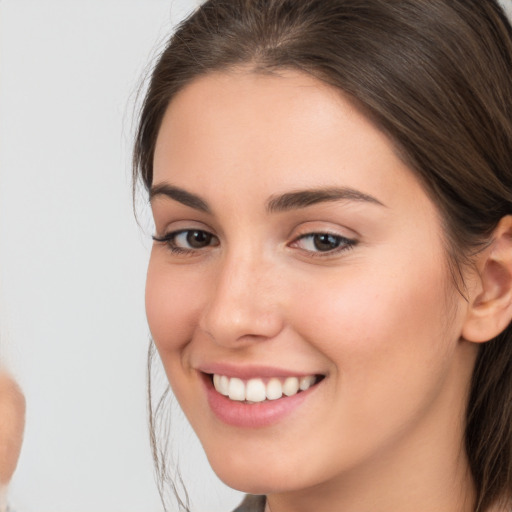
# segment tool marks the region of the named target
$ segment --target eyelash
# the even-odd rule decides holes
[[[207,231],[198,229],[184,229],[168,233],[161,237],[155,235],[152,237],[155,242],[165,243],[173,254],[182,255],[191,255],[196,254],[203,249],[210,247],[214,247],[218,245],[218,239],[212,234]],[[294,239],[288,246],[294,247],[301,241],[309,239],[314,239],[314,237],[323,236],[332,237],[334,243],[339,244],[332,249],[324,251],[319,250],[317,251],[305,249],[300,249],[312,257],[327,257],[347,251],[353,248],[358,244],[357,240],[347,238],[338,234],[327,232],[329,231],[322,232],[321,231],[303,234]],[[187,248],[179,247],[176,243],[176,238],[180,235],[192,233],[207,235],[212,240],[217,240],[217,243],[213,245],[209,244],[203,247],[193,248]]]

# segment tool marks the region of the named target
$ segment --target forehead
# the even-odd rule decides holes
[[[186,188],[191,184],[202,193],[218,192],[218,184],[240,185],[241,189],[254,193],[264,187],[275,194],[293,188],[328,186],[349,186],[373,195],[377,192],[383,198],[394,195],[398,185],[420,189],[416,178],[397,155],[390,140],[339,91],[308,75],[288,70],[277,76],[238,70],[227,73],[215,73],[201,77],[184,88],[173,100],[166,111],[156,145],[154,163],[154,185],[168,180],[178,186]]]

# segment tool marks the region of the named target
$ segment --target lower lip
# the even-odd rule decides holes
[[[234,401],[216,391],[209,375],[203,374],[209,406],[218,419],[229,425],[246,428],[257,428],[269,426],[277,423],[301,406],[304,402],[316,389],[320,383],[317,383],[306,391],[302,391],[290,397],[285,396],[276,400],[267,400],[262,402],[250,404],[238,401]]]

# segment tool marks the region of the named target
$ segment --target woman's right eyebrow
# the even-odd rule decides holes
[[[149,197],[150,202],[156,197],[161,196],[165,196],[191,208],[207,213],[212,213],[206,201],[200,197],[176,186],[166,183],[162,183],[151,187]]]

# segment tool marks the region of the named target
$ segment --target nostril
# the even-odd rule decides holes
[[[267,315],[252,311],[247,311],[244,313],[234,312],[229,313],[219,314],[214,317],[211,312],[200,324],[200,328],[207,337],[217,345],[233,348],[250,343],[257,343],[266,341],[275,337],[282,331],[283,324],[280,318],[269,319]]]

